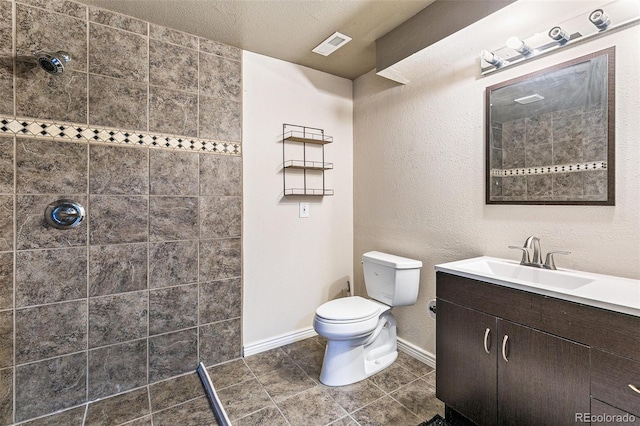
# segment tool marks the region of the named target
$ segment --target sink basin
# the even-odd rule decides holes
[[[563,272],[531,267],[527,266],[523,266],[516,262],[512,262],[504,260],[485,257],[472,262],[465,263],[465,267],[471,272],[476,272],[479,274],[487,274],[500,279],[523,281],[533,285],[556,288],[572,289],[576,289],[594,281],[593,279]]]
[[[442,272],[491,283],[594,306],[629,314],[640,317],[640,280],[631,279],[566,269],[550,270],[520,265],[518,261],[483,256],[474,258],[436,265],[436,271]]]

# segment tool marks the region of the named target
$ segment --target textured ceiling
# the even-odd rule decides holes
[[[246,50],[298,64],[350,79],[354,79],[375,68],[375,40],[393,29],[434,1],[432,0],[238,0],[233,1],[223,0],[79,0],[82,2],[224,43]],[[341,32],[353,38],[349,43],[328,57],[312,53],[312,49],[335,31]]]

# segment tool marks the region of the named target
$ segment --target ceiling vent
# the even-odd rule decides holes
[[[352,40],[352,38],[338,32],[337,31],[313,49],[312,52],[325,56],[329,55],[347,43]]]
[[[518,98],[519,99],[514,99],[514,102],[524,105],[540,101],[544,99],[544,97],[538,94],[534,94],[529,96]]]

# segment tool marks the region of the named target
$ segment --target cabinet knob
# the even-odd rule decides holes
[[[639,389],[635,386],[631,384],[628,384],[629,388],[630,388],[635,392],[639,394],[640,394],[640,389]]]
[[[490,353],[488,346],[488,339],[490,332],[490,328],[486,328],[484,336],[484,349],[487,354],[491,354]]]
[[[506,363],[508,361],[506,350],[507,350],[508,335],[505,334],[504,338],[503,336],[502,349],[502,356]]]

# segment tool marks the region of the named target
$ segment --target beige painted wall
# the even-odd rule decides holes
[[[640,146],[638,142],[640,109],[640,27],[632,27],[480,79],[477,54],[481,49],[498,47],[520,27],[511,19],[526,15],[511,9],[479,22],[434,45],[397,66],[412,81],[403,87],[370,73],[354,82],[354,265],[357,293],[364,293],[359,259],[364,251],[380,250],[423,260],[419,300],[415,306],[393,308],[398,321],[399,336],[427,351],[435,353],[435,322],[427,318],[427,302],[435,296],[435,264],[482,255],[519,259],[519,254],[507,249],[507,245],[522,244],[529,234],[541,237],[543,250],[569,250],[573,254],[557,258],[557,264],[562,267],[640,279]],[[617,48],[616,157],[617,206],[527,206],[485,205],[484,88],[493,84],[613,45]],[[529,2],[518,7],[539,8],[543,2]]]
[[[352,81],[275,59],[245,51],[243,57],[244,110],[243,115],[243,154],[244,168],[243,245],[244,283],[243,306],[243,341],[246,346],[312,327],[313,316],[317,307],[339,294],[353,275],[353,173]],[[319,197],[283,197],[282,165],[282,145],[277,142],[281,136],[283,123],[300,124],[324,129],[326,134],[334,137],[334,142],[325,147],[326,162],[334,162],[334,170],[326,172],[327,187],[335,190],[335,196]],[[310,218],[298,218],[298,203],[302,201],[310,203]],[[297,147],[287,146],[293,153]]]

